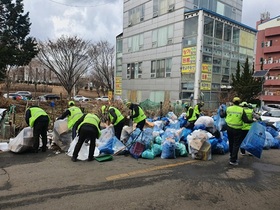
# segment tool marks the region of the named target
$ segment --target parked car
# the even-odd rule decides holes
[[[38,99],[42,101],[49,100],[59,100],[60,98],[61,97],[55,94],[44,94],[46,95],[39,96]]]
[[[87,101],[91,101],[93,99],[86,97],[85,97],[81,95],[77,95],[73,97],[73,100],[76,101],[81,101],[79,102],[83,101],[83,102]]]
[[[32,93],[28,91],[18,91],[14,93],[17,94],[27,98],[28,100],[32,99]]]
[[[9,98],[15,100],[19,100],[23,99],[23,96],[20,95],[15,93],[9,93]],[[8,98],[8,94],[6,93],[4,94],[3,95],[4,98]]]
[[[274,109],[272,110],[263,112],[261,116],[262,121],[264,121],[270,124],[277,123],[275,122],[280,122],[280,110]]]
[[[100,96],[102,97],[95,98],[95,100],[102,101],[108,101],[108,99],[109,101],[108,96]]]

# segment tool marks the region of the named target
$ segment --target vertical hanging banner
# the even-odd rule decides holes
[[[196,47],[190,47],[186,48],[183,48],[182,55],[182,62],[181,67],[182,65],[181,72],[182,73],[193,73],[195,72],[196,64]]]

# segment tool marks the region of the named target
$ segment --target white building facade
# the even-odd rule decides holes
[[[238,59],[242,65],[248,56],[250,62],[253,63],[254,50],[255,30],[240,23],[242,11],[242,0],[124,0],[123,19],[123,32],[117,38],[115,95],[120,96],[133,102],[139,102],[149,99],[153,102],[182,100],[196,103],[200,100],[204,100],[206,107],[217,107],[220,93],[224,87],[229,87],[231,74],[235,72]]]

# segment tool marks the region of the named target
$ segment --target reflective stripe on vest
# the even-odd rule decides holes
[[[34,123],[38,117],[43,116],[47,116],[49,117],[47,113],[42,109],[38,107],[32,107],[31,109],[30,107],[31,116],[29,120],[29,123],[30,127],[34,127]]]
[[[234,106],[231,106],[226,109],[226,113],[227,115],[225,120],[228,126],[235,129],[241,129],[243,125],[242,116],[243,112],[243,108],[236,105],[232,105]]]
[[[84,119],[82,123],[79,124],[81,125],[79,125],[77,130],[79,130],[82,125],[85,124],[85,123],[94,125],[97,128],[98,132],[98,138],[100,137],[101,133],[100,129],[99,128],[100,119],[95,115],[93,114],[87,114]]]
[[[72,107],[71,107],[67,110],[69,110],[71,114],[68,117],[68,128],[71,129],[77,121],[78,120],[83,116],[83,114],[81,110],[79,110],[81,109],[75,106]]]
[[[117,119],[114,124],[115,125],[117,125],[120,121],[124,119],[124,117],[119,110],[114,107],[109,107],[109,110],[111,109],[115,109],[114,110],[117,117]],[[110,111],[109,113],[110,121],[112,122],[113,121],[113,117],[110,113]]]

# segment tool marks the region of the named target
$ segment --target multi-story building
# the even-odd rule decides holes
[[[124,0],[123,19],[123,33],[117,37],[117,56],[115,94],[135,102],[140,102],[146,99],[156,102],[182,100],[197,103],[202,97],[207,107],[215,109],[218,105],[221,91],[230,87],[231,74],[235,72],[238,59],[242,65],[248,56],[250,62],[253,62],[255,34],[256,30],[240,23],[242,11],[242,0],[128,0]]]
[[[270,19],[269,13],[263,13],[261,16],[261,20],[257,22],[257,30],[258,28],[256,47],[256,53],[255,70],[266,70],[265,77],[261,99],[264,103],[275,103],[280,104],[280,16],[275,17]]]
[[[12,69],[10,77],[11,77],[13,82],[17,82],[16,81],[33,83],[35,82],[49,84],[59,83],[59,82],[56,75],[43,65],[37,58],[33,58],[28,65],[17,68]]]

